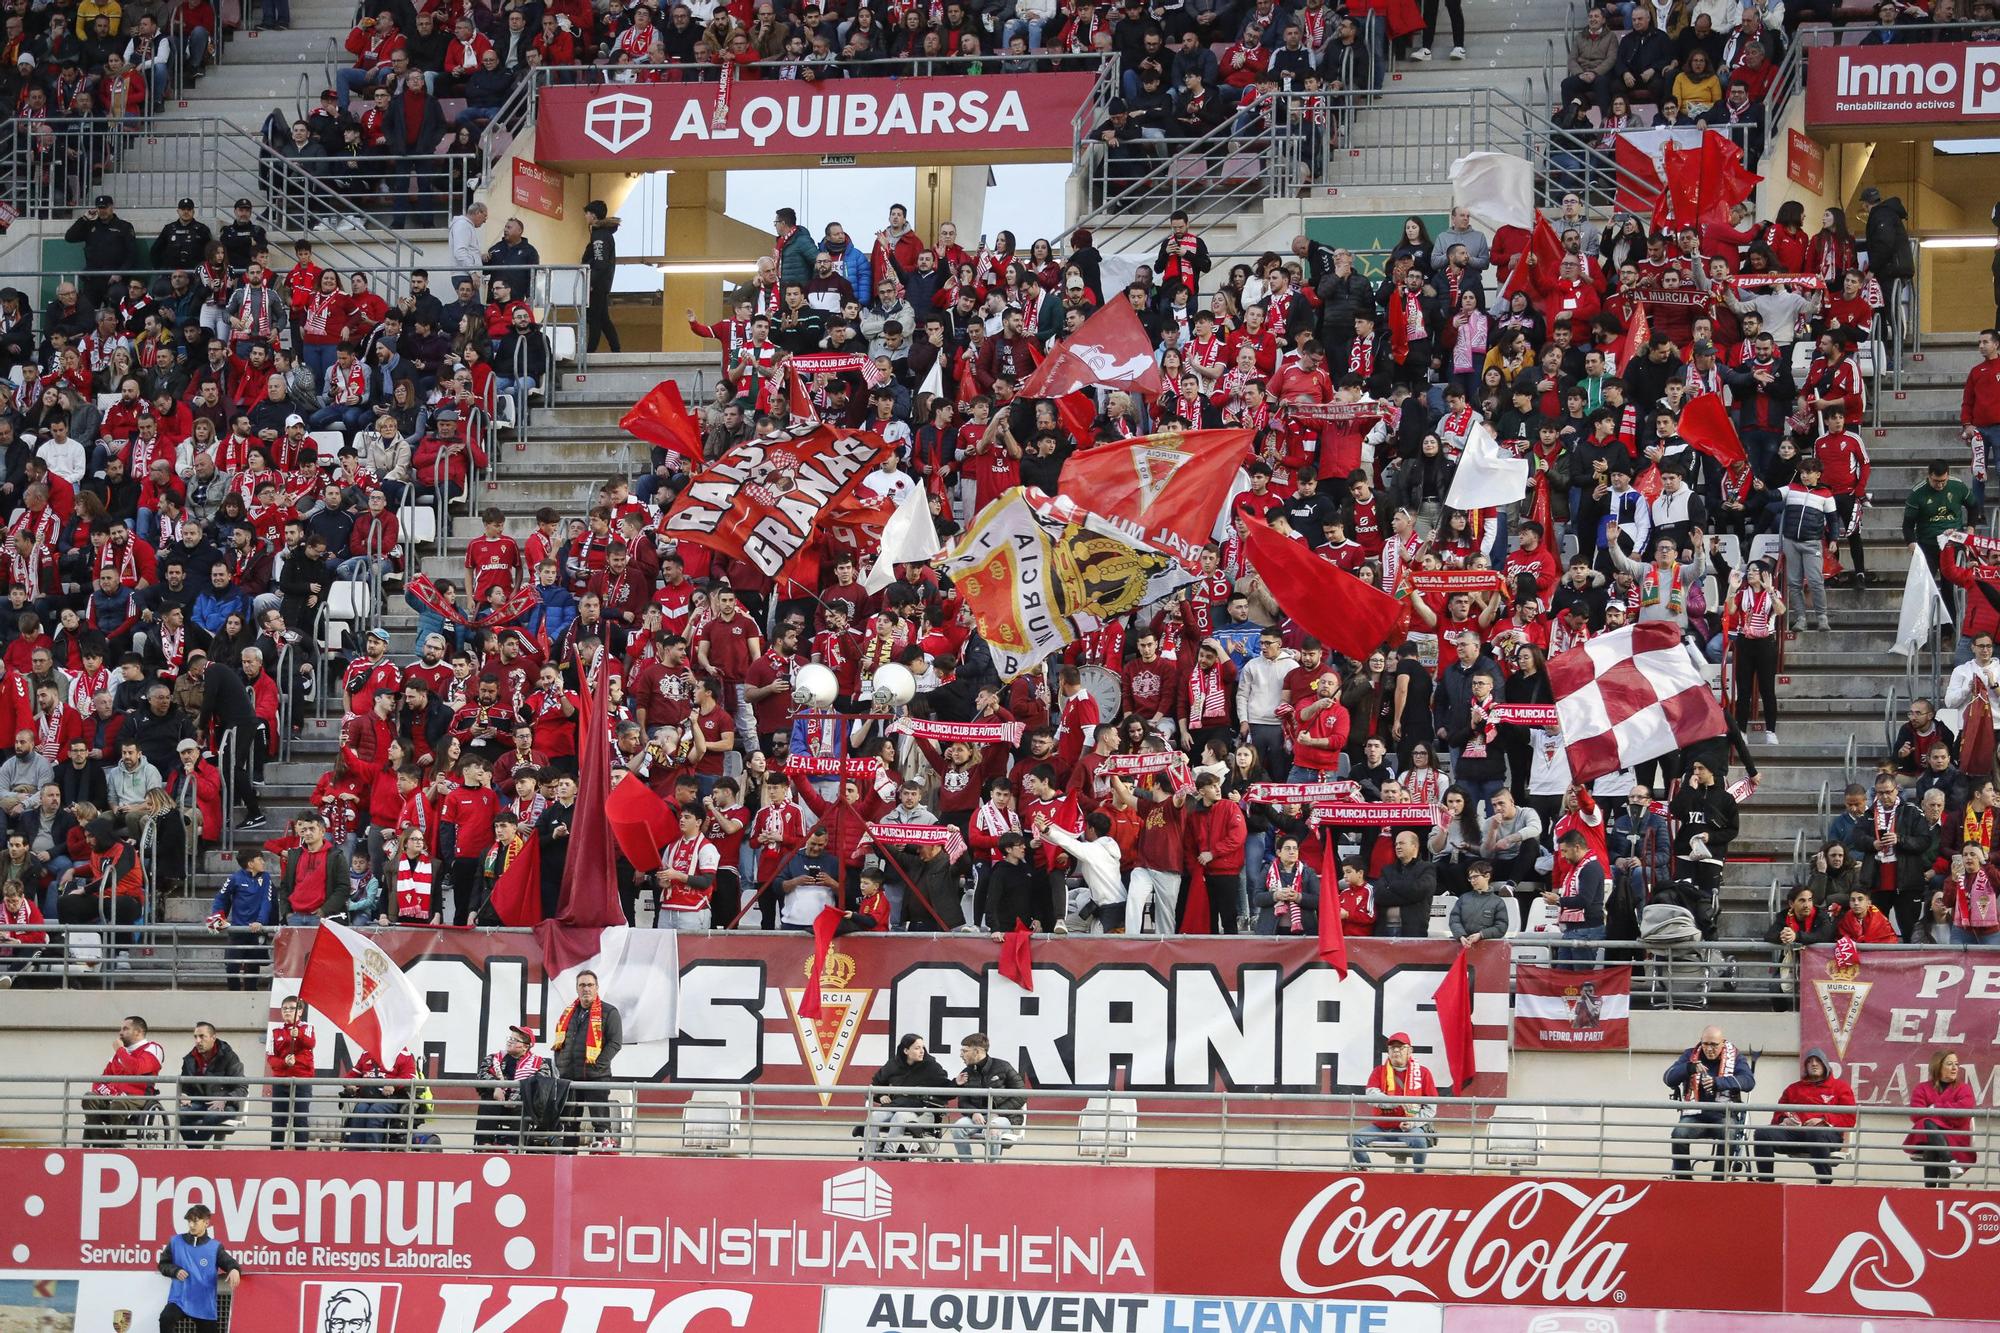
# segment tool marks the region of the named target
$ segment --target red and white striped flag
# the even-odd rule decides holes
[[[1585,971],[1569,968],[1517,965],[1514,1019],[1514,1049],[1520,1050],[1629,1050],[1631,967],[1615,966]]]
[[[1723,734],[1727,727],[1715,695],[1681,643],[1681,628],[1672,621],[1649,621],[1597,636],[1549,660],[1548,671],[1573,781],[1581,783]]]

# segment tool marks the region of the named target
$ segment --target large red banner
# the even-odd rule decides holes
[[[1032,993],[999,976],[999,945],[974,936],[847,936],[827,956],[819,1019],[798,1014],[814,949],[809,934],[788,932],[680,936],[675,1040],[629,1046],[613,1065],[619,1077],[700,1083],[810,1084],[828,1089],[866,1085],[903,1033],[917,1032],[950,1065],[959,1039],[976,1030],[989,1033],[994,1054],[1015,1064],[1035,1088],[1360,1092],[1383,1054],[1386,1033],[1408,1032],[1418,1057],[1443,1078],[1444,1060],[1434,992],[1460,949],[1455,941],[1351,939],[1346,978],[1320,962],[1314,942],[1245,937],[1171,940],[1097,936],[1036,941]],[[414,979],[433,1012],[420,1037],[424,1064],[438,1077],[472,1077],[515,1022],[546,1031],[550,1017],[542,951],[533,932],[391,929],[372,936]],[[1465,1096],[1503,1096],[1507,1086],[1508,954],[1503,942],[1474,945],[1472,971],[1478,1072]],[[279,936],[273,1002],[295,991],[312,932],[287,930]],[[320,1041],[321,1073],[340,1069],[341,1041]],[[615,992],[620,977],[607,969],[600,978]]]
[[[1967,1319],[1988,1311],[2000,1223],[2000,1194],[1791,1185],[1040,1165],[524,1156],[13,1149],[0,1151],[0,1217],[27,1218],[0,1256],[9,1279],[85,1271],[144,1274],[190,1203],[210,1206],[218,1235],[247,1268],[236,1328],[322,1331],[326,1317],[396,1306],[403,1332],[511,1328],[587,1333],[725,1328],[810,1329],[811,1292],[842,1288],[1205,1297],[1323,1303],[1465,1303],[1582,1308],[1704,1309]],[[701,1303],[699,1293],[732,1293],[722,1305]]]
[[[1806,81],[1806,123],[1811,128],[2000,119],[2000,46],[1941,43],[1829,47],[1811,52],[1811,78]]]
[[[700,472],[676,497],[665,516],[664,527],[675,537],[749,563],[773,578],[807,545],[822,514],[852,496],[867,474],[890,450],[874,433],[816,425],[771,439],[751,439],[729,449]]]
[[[1068,160],[1074,143],[1073,119],[1093,90],[1094,74],[1054,74],[977,77],[744,82],[728,93],[726,116],[716,121],[717,84],[681,83],[543,87],[538,96],[536,156],[544,162],[636,161],[651,159],[848,155],[878,159],[888,154],[1051,154]]]
[[[1832,947],[1820,946],[1802,952],[1800,968],[1800,1050],[1823,1049],[1863,1104],[1909,1106],[1914,1088],[1928,1076],[1928,1062],[1935,1051],[1954,1048],[1979,1106],[1999,1107],[1992,1053],[2000,1035],[2000,960],[1989,950],[1862,951],[1858,965],[1840,965]]]

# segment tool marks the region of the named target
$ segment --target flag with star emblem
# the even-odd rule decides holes
[[[1200,552],[1212,533],[1238,470],[1249,456],[1256,434],[1249,430],[1199,430],[1153,434],[1077,452],[1063,465],[1063,491],[1085,511],[1084,526],[1167,555],[1189,569],[1198,568]]]

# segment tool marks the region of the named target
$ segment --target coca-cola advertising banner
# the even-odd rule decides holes
[[[1874,127],[1884,125],[2000,120],[2000,46],[1940,43],[1832,47],[1814,50],[1811,58],[1812,76],[1806,83],[1806,120],[1809,128]]]
[[[612,1066],[621,1078],[675,1082],[863,1086],[888,1059],[898,1035],[917,1032],[954,1072],[958,1040],[977,1030],[1038,1089],[1361,1091],[1383,1054],[1386,1033],[1409,1032],[1418,1058],[1443,1079],[1445,1067],[1434,993],[1459,950],[1456,941],[1352,939],[1346,978],[1319,961],[1314,942],[1232,937],[1188,941],[1099,936],[1035,941],[1032,993],[999,975],[999,945],[979,937],[842,936],[826,959],[819,1018],[800,1016],[813,940],[804,933],[680,935],[671,1039],[628,1046]],[[421,1032],[422,1055],[435,1077],[473,1077],[515,1023],[546,1032],[551,1010],[540,943],[533,932],[391,929],[372,934],[425,993],[432,1016]],[[1475,944],[1471,964],[1477,1067],[1468,1095],[1504,1096],[1507,1082],[1508,954],[1503,942]],[[597,967],[607,995],[661,993],[621,971],[658,955],[599,946]],[[279,935],[272,1005],[297,990],[312,932],[287,930]],[[350,1055],[323,1023],[319,1073],[339,1073]]]
[[[1909,1106],[1915,1089],[1928,1075],[1928,1061],[1938,1049],[1955,1049],[1979,1106],[1999,1107],[1992,1053],[2000,1039],[2000,961],[1991,950],[1862,951],[1859,964],[1841,965],[1830,946],[1804,950],[1800,970],[1800,1050],[1819,1048],[1830,1055],[1837,1074],[1851,1083],[1861,1104]]]
[[[1039,1165],[471,1155],[11,1149],[0,1151],[0,1216],[33,1221],[10,1229],[0,1279],[52,1280],[69,1272],[144,1275],[191,1203],[212,1208],[216,1233],[246,1268],[235,1328],[321,1333],[335,1315],[367,1333],[560,1329],[562,1333],[821,1327],[819,1295],[855,1317],[840,1329],[1000,1328],[1115,1327],[1195,1333],[1274,1326],[1407,1333],[1436,1327],[1422,1312],[1453,1302],[1594,1309],[1677,1308],[1964,1319],[1988,1312],[2000,1225],[2000,1195],[1793,1185]]]
[[[1091,93],[1094,75],[1054,73],[1010,76],[742,82],[722,94],[719,116],[717,84],[671,83],[543,87],[538,96],[536,158],[545,163],[613,162],[634,167],[651,160],[847,156],[877,162],[900,155],[920,155],[928,162],[956,154],[1069,160],[1074,142],[1074,117]]]

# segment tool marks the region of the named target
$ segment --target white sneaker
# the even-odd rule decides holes
[[[1429,47],[1420,48],[1412,52],[1410,58],[1414,61],[1427,61],[1431,59],[1432,53]]]
[[[1774,729],[1766,729],[1763,734],[1765,743],[1773,745],[1777,744],[1779,740],[1778,735]]]
[[[1465,50],[1462,46],[1456,46],[1449,52],[1449,59],[1453,61],[1461,61],[1467,58]]]

